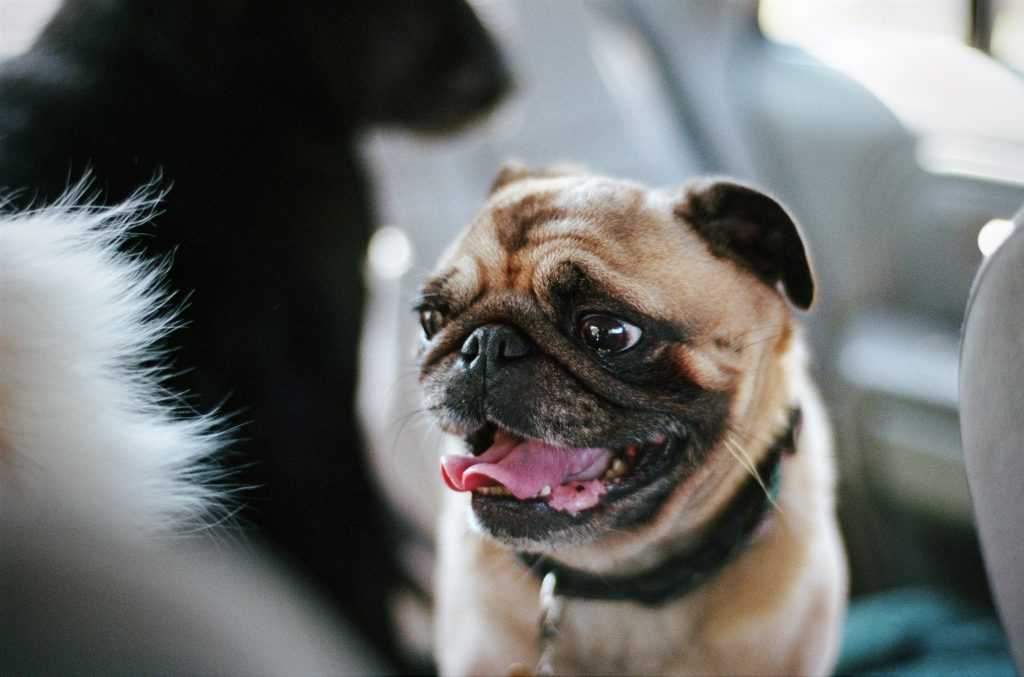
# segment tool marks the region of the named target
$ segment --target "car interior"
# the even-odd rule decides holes
[[[435,481],[438,444],[421,413],[413,352],[419,335],[412,302],[440,253],[473,216],[500,164],[513,157],[533,167],[571,161],[599,173],[670,187],[698,174],[726,175],[761,185],[788,207],[808,239],[819,291],[814,309],[801,318],[836,439],[840,519],[851,570],[851,602],[837,674],[1012,674],[1024,662],[1024,599],[1021,595],[1022,519],[1022,382],[1021,261],[1024,239],[1013,218],[1024,203],[1024,0],[472,0],[472,6],[505,52],[516,86],[503,105],[470,129],[444,136],[375,129],[363,140],[380,222],[366,256],[367,308],[363,323],[359,413],[378,475],[397,464],[408,470],[379,488],[412,537],[401,558],[412,578],[425,590],[433,577],[428,542],[443,485]],[[0,0],[0,56],[23,50],[56,2]],[[411,653],[428,666],[431,630],[413,596],[394,601]]]

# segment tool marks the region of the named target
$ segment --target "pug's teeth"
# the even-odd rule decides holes
[[[477,487],[474,491],[479,494],[489,496],[508,496],[512,494],[507,488],[501,485],[492,485],[488,486]]]
[[[538,493],[538,497],[547,497],[552,493],[552,489],[549,485],[545,485]]]
[[[605,472],[604,479],[609,480],[616,479],[624,475],[627,469],[626,463],[621,459],[615,459],[607,471]]]

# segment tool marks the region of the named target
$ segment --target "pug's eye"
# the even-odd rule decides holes
[[[422,309],[420,312],[420,324],[426,339],[429,340],[444,326],[446,318],[440,310],[432,309]]]
[[[640,328],[628,322],[612,316],[596,314],[591,314],[580,318],[579,329],[581,339],[592,349],[603,355],[618,353],[627,350],[637,344],[642,336],[642,332]]]

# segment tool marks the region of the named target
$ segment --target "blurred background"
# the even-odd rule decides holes
[[[572,160],[599,172],[661,185],[681,184],[691,174],[727,174],[760,184],[781,198],[804,227],[818,274],[818,305],[805,321],[818,379],[833,415],[840,469],[840,509],[856,597],[915,585],[951,595],[983,615],[992,615],[959,442],[957,386],[959,330],[973,275],[1011,227],[1009,219],[1024,201],[1024,0],[477,0],[471,4],[504,50],[517,85],[502,107],[469,131],[439,139],[386,129],[370,132],[361,144],[371,171],[380,223],[367,255],[368,306],[362,345],[374,348],[362,365],[360,408],[373,464],[385,493],[412,535],[401,559],[423,586],[430,578],[429,538],[441,483],[434,481],[440,438],[420,415],[412,352],[418,329],[410,308],[417,288],[447,243],[470,220],[503,160],[517,158],[533,165]],[[0,0],[0,58],[24,51],[58,3],[51,0]],[[417,603],[399,600],[395,608],[415,635]]]

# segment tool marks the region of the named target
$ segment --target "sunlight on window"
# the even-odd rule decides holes
[[[1024,185],[1024,125],[1024,80],[988,55],[968,45],[971,13],[968,0],[761,0],[759,20],[768,38],[797,46],[867,89],[918,139],[917,159],[921,167],[932,173],[963,176],[1015,185]],[[994,6],[996,23],[993,45],[1000,45],[1006,62],[1024,58],[1024,0],[1007,0]]]
[[[997,3],[991,41],[992,54],[1019,71],[1024,72],[1024,1],[1005,0]]]
[[[819,42],[828,41],[840,35],[878,31],[904,31],[932,35],[940,35],[965,41],[969,33],[970,8],[968,0],[762,0],[759,4],[759,22],[764,34],[772,40],[808,48]]]

